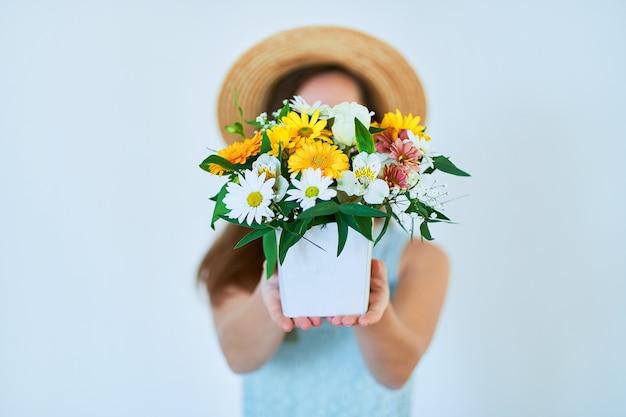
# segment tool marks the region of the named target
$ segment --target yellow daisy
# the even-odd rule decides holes
[[[268,153],[274,156],[279,157],[278,152],[279,148],[289,153],[293,153],[294,149],[296,146],[296,139],[292,135],[291,129],[281,125],[277,125],[270,129],[266,130],[266,134],[270,140],[271,145],[271,149]]]
[[[229,146],[217,152],[217,155],[222,157],[234,164],[245,164],[250,157],[258,154],[261,150],[262,134],[258,131],[254,137],[246,139],[243,141],[238,141],[234,142]],[[209,167],[210,173],[218,175],[223,175],[226,171],[224,168],[216,164],[211,164]]]
[[[413,116],[411,112],[407,115],[402,115],[400,111],[397,109],[395,113],[391,112],[384,114],[382,121],[379,123],[372,123],[373,127],[390,128],[394,130],[394,136],[396,136],[399,131],[406,129],[411,130],[416,135],[426,140],[430,140],[430,136],[425,133],[425,126],[420,125],[421,117],[419,116]]]
[[[329,131],[325,129],[327,122],[326,120],[319,120],[319,110],[315,110],[311,116],[305,113],[298,114],[297,112],[291,112],[286,116],[281,119],[281,122],[292,131],[292,135],[295,138],[296,146],[300,146],[303,141],[318,139],[330,142]]]
[[[332,145],[328,143],[319,141],[307,141],[291,155],[288,161],[289,173],[298,173],[309,168],[318,169],[322,170],[324,176],[335,178],[341,177],[341,173],[349,169],[349,161],[347,155],[340,150],[336,145]]]

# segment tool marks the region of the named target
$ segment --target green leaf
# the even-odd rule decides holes
[[[296,222],[295,224],[286,226],[294,229],[290,230],[285,227],[281,232],[279,248],[279,261],[281,265],[284,261],[284,260],[289,249],[299,241],[303,236],[306,230],[304,222]]]
[[[260,223],[253,222],[249,224],[245,222],[241,223],[237,219],[231,218],[227,215],[221,215],[220,217],[221,219],[240,226],[252,229],[265,229],[268,227],[272,227],[267,224],[268,223],[264,223],[258,224]]]
[[[278,121],[282,120],[282,118],[286,116],[290,111],[290,105],[288,101],[283,107],[280,112],[276,119]]]
[[[375,133],[379,133],[384,131],[388,129],[386,128],[370,126],[369,132],[373,134]]]
[[[228,210],[223,202],[223,198],[224,198],[227,192],[227,185],[229,184],[224,184],[218,193],[213,199],[216,203],[214,209],[211,222],[211,228],[215,230],[215,224],[217,220],[228,214],[230,210]]]
[[[381,217],[381,218],[387,216],[385,212],[362,204],[352,203],[345,203],[340,205],[339,206],[339,211],[345,214],[356,216]]]
[[[234,247],[236,249],[245,245],[246,244],[259,238],[270,232],[275,233],[275,229],[268,227],[269,228],[258,229],[254,229],[243,237]]]
[[[349,215],[344,214],[340,212],[339,211],[336,215],[337,219],[341,218],[341,221],[345,222],[348,226],[352,228],[358,232],[361,233],[359,226],[356,222],[354,217]]]
[[[374,141],[372,135],[359,119],[355,117],[354,119],[355,123],[356,143],[357,148],[359,152],[365,152],[371,154],[376,152]]]
[[[462,170],[455,166],[455,164],[451,162],[449,158],[444,156],[440,155],[433,157],[433,162],[435,169],[454,175],[459,176],[469,176],[471,175]]]
[[[270,278],[274,272],[276,267],[278,249],[277,244],[276,233],[267,233],[263,235],[263,249],[266,260],[266,279]]]
[[[349,227],[347,222],[344,219],[344,215],[337,215],[336,220],[338,231],[338,239],[337,256],[339,256],[343,250],[344,247],[347,240],[348,230]]]
[[[323,201],[318,203],[314,206],[304,211],[298,215],[298,219],[305,219],[314,217],[334,214],[338,212],[342,206],[333,201]]]
[[[210,173],[210,165],[215,164],[220,166],[228,171],[235,171],[242,168],[244,166],[239,164],[234,164],[222,157],[215,154],[208,156],[200,165],[200,168]]]
[[[358,225],[359,225],[360,233],[369,240],[373,242],[372,231],[373,222],[371,217],[360,217],[354,216],[355,220]]]
[[[433,240],[428,227],[428,223],[425,219],[420,225],[420,230],[421,236],[428,240]]]
[[[376,245],[384,235],[386,232],[390,223],[391,219],[391,215],[388,215],[386,218],[382,228],[376,239],[374,243],[374,245]],[[387,209],[390,214],[391,212],[391,208],[389,204],[387,204]]]
[[[243,116],[243,111],[238,101],[238,93],[236,87],[234,87],[234,94],[233,98],[234,104],[238,111],[239,117],[242,118]]]
[[[242,123],[238,122],[236,122],[231,125],[229,125],[225,126],[225,130],[230,133],[238,135],[242,137],[243,138],[245,138],[245,134],[244,132]]]
[[[430,218],[430,216],[433,210],[433,208],[427,205],[420,201],[416,201],[417,211],[420,216],[426,219]]]
[[[449,218],[439,211],[435,210],[432,211],[435,213],[436,213],[437,219],[442,220],[450,220]]]
[[[284,213],[282,214],[289,213],[290,213],[299,206],[298,202],[293,200],[291,201],[282,200],[284,201],[279,201],[277,204],[280,209],[279,212]]]
[[[263,131],[262,137],[261,148],[261,153],[263,154],[268,153],[271,149],[271,142],[266,132],[267,131]]]

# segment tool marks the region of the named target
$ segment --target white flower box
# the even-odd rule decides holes
[[[350,227],[345,247],[337,258],[338,232],[336,223],[329,223],[323,226],[315,226],[307,231],[302,239],[290,248],[283,263],[278,265],[279,285],[283,312],[286,317],[323,317],[353,314],[362,314],[367,311],[369,299],[372,242]]]

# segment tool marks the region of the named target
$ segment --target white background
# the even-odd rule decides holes
[[[427,124],[435,147],[474,175],[469,179],[448,179],[450,194],[466,196],[450,203],[446,212],[460,223],[432,228],[438,243],[448,251],[452,264],[450,289],[435,339],[416,371],[415,416],[626,416],[626,275],[624,271],[626,237],[623,159],[626,149],[623,120],[626,103],[626,3],[618,1],[415,1],[300,3],[224,2],[217,7],[201,1],[2,1],[0,9],[0,416],[239,416],[239,378],[228,370],[218,348],[205,295],[194,283],[196,266],[216,233],[209,228],[210,201],[219,183],[197,167],[210,148],[222,147],[215,116],[215,99],[221,78],[238,55],[258,40],[277,31],[310,23],[338,24],[364,30],[392,43],[413,63],[423,80],[431,108]]]

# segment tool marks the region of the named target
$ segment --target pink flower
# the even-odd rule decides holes
[[[394,136],[390,128],[373,136],[375,143],[375,148],[378,153],[386,153],[390,152],[391,146],[396,138]]]
[[[403,141],[402,139],[398,138],[391,144],[390,149],[391,157],[395,159],[399,164],[406,165],[413,167],[417,167],[419,165],[422,155],[418,148],[409,140]]]
[[[412,169],[407,166],[392,164],[383,166],[382,178],[389,185],[390,189],[396,187],[403,189],[408,189],[409,187],[408,181],[409,171]]]
[[[403,129],[399,132],[398,137],[404,141],[405,140],[410,139],[408,132],[410,130],[406,129]]]

